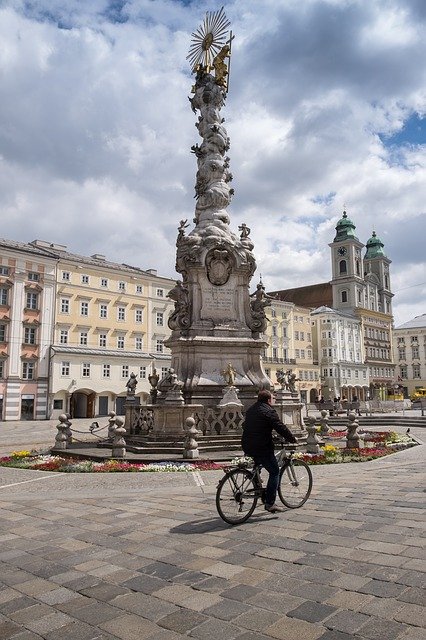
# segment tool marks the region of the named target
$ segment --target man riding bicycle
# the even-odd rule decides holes
[[[254,459],[255,464],[261,464],[269,474],[265,495],[265,509],[273,514],[284,510],[275,504],[279,480],[279,467],[274,452],[274,447],[272,437],[272,431],[274,430],[289,442],[296,444],[297,440],[290,430],[283,424],[276,411],[272,406],[273,398],[270,391],[263,389],[258,394],[257,401],[246,411],[242,439],[242,446],[244,453]]]

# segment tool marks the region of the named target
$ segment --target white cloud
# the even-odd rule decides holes
[[[393,261],[394,306],[398,323],[425,312],[426,292],[415,285],[425,280],[424,248],[421,241],[426,229],[424,204],[425,148],[388,149],[379,136],[399,132],[412,112],[425,113],[425,6],[421,1],[377,0],[367,3],[361,0],[234,0],[225,8],[236,37],[233,48],[230,93],[223,113],[231,140],[230,158],[236,194],[229,211],[234,231],[243,220],[251,227],[259,270],[268,289],[308,284],[330,279],[329,243],[345,203],[364,243],[375,229],[385,244],[386,253]],[[66,244],[76,253],[105,253],[109,259],[157,268],[164,275],[174,276],[176,228],[180,219],[193,217],[196,162],[189,148],[199,139],[188,100],[192,82],[186,58],[191,33],[203,19],[206,2],[183,3],[170,0],[90,1],[37,0],[31,3],[9,0],[0,11],[0,206],[3,237],[27,241],[37,237]]]

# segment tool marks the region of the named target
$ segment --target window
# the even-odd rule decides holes
[[[126,288],[126,285],[124,281],[120,281],[118,284],[118,290],[122,292],[124,292]]]
[[[135,349],[138,350],[142,350],[143,348],[143,338],[141,337],[136,337],[135,340]]]
[[[62,362],[61,363],[61,376],[69,376],[70,374],[70,362],[68,361],[64,361]]]
[[[84,346],[88,344],[88,334],[85,330],[85,332],[80,332],[80,345]]]
[[[39,273],[33,272],[29,272],[28,275],[28,280],[32,281],[37,282],[40,280],[40,276]]]
[[[164,349],[163,340],[159,339],[157,339],[156,342],[156,352],[161,353],[162,353]]]
[[[142,379],[146,379],[146,366],[141,366],[139,369],[139,378]]]
[[[139,294],[143,293],[143,285],[136,285],[136,293]]]
[[[157,288],[156,291],[156,296],[159,297],[164,297],[164,289],[160,288]]]
[[[70,272],[66,271],[62,271],[62,280],[65,281],[69,281],[70,279]]]
[[[412,346],[412,358],[415,359],[419,359],[419,346]]]
[[[101,287],[106,288],[108,287],[108,279],[106,278],[101,278]]]
[[[342,291],[341,292],[341,301],[342,303],[346,303],[348,301],[347,298],[347,292],[348,291],[344,290]]]
[[[103,333],[101,334],[99,334],[99,346],[102,347],[106,347],[107,345],[107,335]]]
[[[420,379],[420,364],[413,364],[413,378]]]
[[[305,339],[304,334],[304,333],[302,330],[300,333],[300,340],[304,340]]]
[[[65,313],[67,314],[69,313],[70,303],[69,299],[65,298],[63,298],[60,303],[61,305],[61,313]]]
[[[339,273],[342,274],[347,272],[347,265],[346,260],[341,260],[339,263]]]
[[[60,341],[59,339],[60,344],[68,344],[68,339],[69,331],[67,330],[60,330]]]
[[[32,310],[38,309],[38,293],[28,292],[27,293],[26,309],[34,309]]]
[[[300,353],[300,357],[303,359],[305,359],[305,350],[303,349],[301,349]]]
[[[25,327],[24,332],[24,343],[34,345],[36,342],[36,329],[32,327]]]
[[[100,318],[105,319],[107,318],[108,314],[108,308],[107,304],[100,304],[99,308],[99,312]]]
[[[295,356],[296,358],[300,358],[300,351],[299,349],[295,349]]]
[[[53,404],[53,409],[56,410],[63,410],[63,400],[61,399],[54,399]]]
[[[299,340],[299,331],[295,331],[294,336],[295,340]]]
[[[273,359],[277,359],[278,357],[278,349],[277,347],[273,347],[272,350],[272,357]]]
[[[121,372],[121,377],[124,378],[128,378],[129,376],[129,366],[127,365],[122,365]]]
[[[163,326],[164,320],[164,313],[162,312],[157,312],[156,315],[156,325],[159,326]]]
[[[89,314],[89,303],[85,301],[82,301],[80,304],[80,314],[83,316],[88,316]]]
[[[135,322],[138,323],[142,323],[143,321],[143,310],[141,309],[136,309],[135,312]]]
[[[34,379],[35,366],[33,362],[23,362],[22,369],[22,378],[25,380],[30,380]]]
[[[282,318],[285,319],[287,318],[287,314],[284,312],[282,312]]]
[[[278,327],[274,326],[272,328],[272,336],[275,336],[273,337],[277,336],[277,328]]]
[[[311,342],[311,333],[309,332],[307,332],[307,334],[306,338],[308,342]]]
[[[82,366],[82,377],[85,378],[89,378],[90,376],[90,371],[91,367],[90,363],[83,363]]]
[[[120,349],[124,349],[125,343],[124,336],[118,336],[117,339],[117,348]]]
[[[89,276],[84,274],[81,276],[81,280],[82,284],[89,284]]]
[[[5,342],[6,340],[6,325],[4,324],[0,324],[0,342]]]
[[[9,268],[5,266],[0,266],[0,275],[8,276],[9,274]]]
[[[287,327],[283,327],[283,337],[286,338],[287,338]]]
[[[110,364],[103,364],[102,371],[102,377],[105,378],[110,378]]]
[[[271,311],[271,317],[275,318],[276,316],[276,312],[273,308]]]
[[[161,370],[161,377],[163,377],[167,375],[169,370],[168,367],[162,367]]]
[[[8,289],[6,288],[0,288],[0,305],[7,305],[8,303]]]
[[[125,307],[118,307],[117,312],[117,319],[120,321],[124,321],[125,319]]]

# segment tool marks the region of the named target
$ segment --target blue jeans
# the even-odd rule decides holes
[[[268,482],[267,483],[265,497],[265,503],[272,506],[275,502],[279,483],[279,476],[280,472],[277,460],[273,451],[271,452],[260,455],[253,456],[255,464],[261,464],[269,474]]]

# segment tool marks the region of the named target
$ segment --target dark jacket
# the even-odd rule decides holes
[[[273,430],[277,431],[285,440],[293,443],[297,441],[293,434],[281,421],[275,409],[267,403],[263,402],[256,402],[246,412],[242,438],[242,447],[245,454],[253,457],[268,454],[274,450],[272,435]]]

